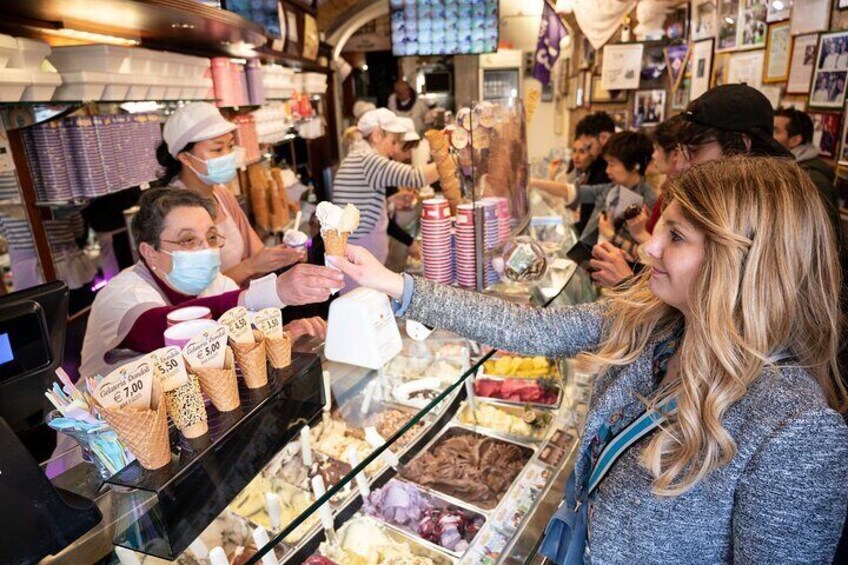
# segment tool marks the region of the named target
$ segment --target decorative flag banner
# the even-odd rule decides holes
[[[546,2],[541,20],[537,46],[534,59],[533,77],[537,79],[544,85],[550,84],[552,71],[560,52],[560,41],[568,34],[566,29],[552,8]]]

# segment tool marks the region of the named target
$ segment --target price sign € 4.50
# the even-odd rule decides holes
[[[224,367],[227,338],[227,329],[223,326],[219,326],[215,328],[207,330],[190,340],[183,349],[183,356],[191,367],[207,367],[216,369],[220,369]]]
[[[254,339],[249,320],[247,309],[243,307],[236,307],[227,311],[220,317],[219,322],[227,328],[230,338],[236,343],[242,343],[247,344],[254,343]]]

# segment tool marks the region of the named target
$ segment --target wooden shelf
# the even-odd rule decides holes
[[[244,57],[247,49],[263,46],[267,42],[266,31],[263,27],[231,12],[208,7],[194,0],[4,0],[0,28],[6,33],[36,37],[54,45],[73,43],[54,36],[41,33],[41,29],[71,29],[139,40],[143,46],[211,56],[220,55]]]
[[[318,65],[316,61],[292,54],[274,50],[270,46],[266,46],[257,50],[261,58],[267,62],[280,62],[284,63],[288,66],[298,68],[305,71],[329,74],[332,72],[329,68]]]

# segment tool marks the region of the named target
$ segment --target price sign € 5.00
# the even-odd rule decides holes
[[[236,343],[242,343],[247,344],[254,343],[253,333],[250,326],[247,309],[243,307],[236,307],[227,311],[220,317],[219,322],[226,327],[230,338]]]
[[[260,331],[266,336],[273,338],[283,338],[282,316],[279,308],[268,308],[262,310],[257,313],[254,319],[254,323],[259,331]]]
[[[227,329],[223,326],[219,326],[215,328],[207,330],[190,340],[183,349],[183,355],[188,364],[193,367],[208,367],[216,369],[221,369],[224,367],[227,337]]]
[[[106,408],[124,408],[128,407],[146,409],[150,407],[153,381],[153,372],[150,354],[138,360],[120,367],[101,380],[95,389],[94,394],[97,401]]]

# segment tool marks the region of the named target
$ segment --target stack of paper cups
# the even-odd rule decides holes
[[[238,106],[238,101],[237,90],[240,90],[240,85],[237,86],[234,81],[234,74],[231,70],[231,63],[228,57],[216,57],[211,60],[211,72],[213,80],[214,92],[218,107]]]
[[[511,218],[508,199],[504,197],[490,197],[495,203],[497,212],[498,230],[498,243],[502,244],[509,239],[511,232],[511,226],[510,222]]]
[[[454,255],[449,202],[443,199],[429,199],[423,201],[422,206],[421,229],[423,246],[422,251],[425,277],[431,280],[445,284],[452,284],[454,280]]]
[[[459,286],[467,288],[476,288],[476,262],[475,239],[474,204],[461,204],[457,206],[456,225],[456,275]]]
[[[232,61],[230,66],[232,77],[232,81],[234,86],[236,99],[235,106],[244,106],[249,105],[249,98],[246,74],[244,65]]]
[[[496,203],[491,199],[484,199],[476,206],[482,206],[484,214],[484,248],[487,252],[497,247],[499,242],[498,238],[499,234]],[[485,262],[484,271],[484,276],[486,287],[498,281],[498,274],[493,268],[491,258]]]

